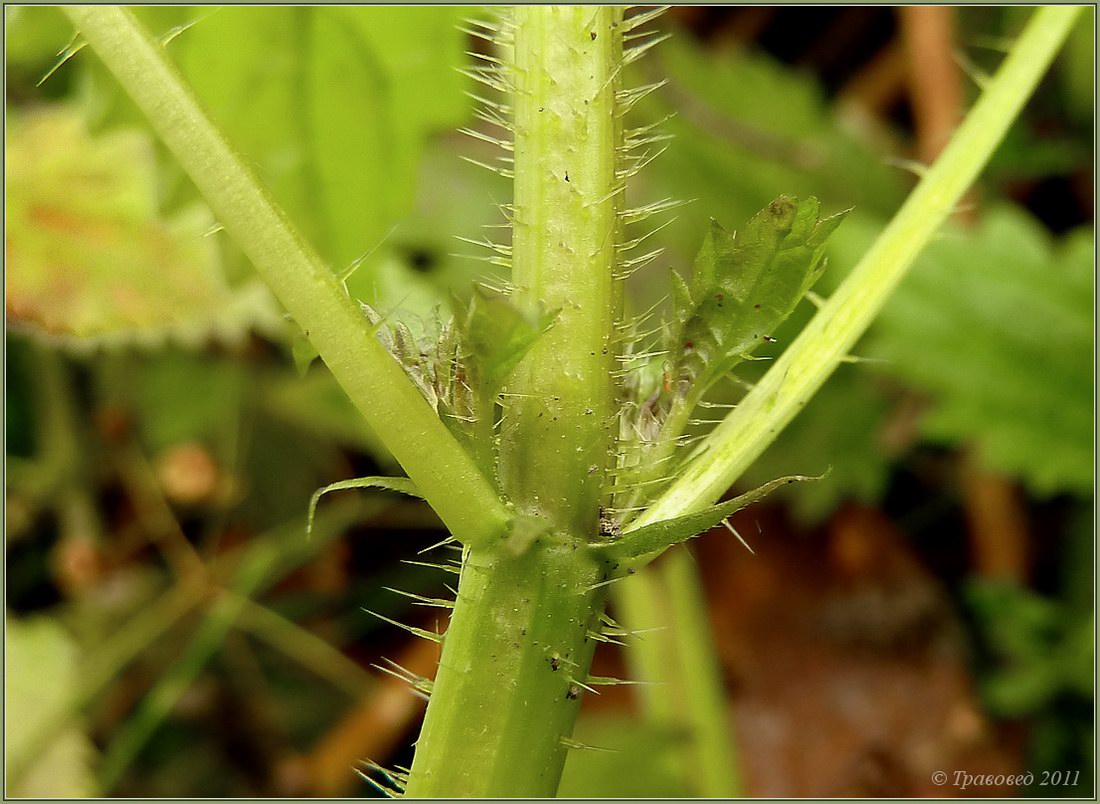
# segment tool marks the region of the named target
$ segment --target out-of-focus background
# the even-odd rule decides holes
[[[317,487],[343,478],[398,471],[135,110],[56,8],[8,6],[6,13],[6,750],[8,795],[227,796],[375,795],[353,771],[360,759],[407,766],[424,704],[401,683],[371,668],[385,657],[430,676],[437,650],[362,610],[436,629],[440,617],[386,587],[433,597],[445,592],[446,573],[413,562],[443,534],[424,504],[379,493],[341,493],[323,501],[311,540],[304,535],[305,506]],[[1092,795],[1094,743],[1093,300],[1093,11],[1087,8],[1068,45],[951,224],[928,249],[848,363],[740,483],[746,488],[785,473],[830,473],[735,518],[755,556],[720,529],[693,546],[735,742],[740,794],[764,796]],[[495,269],[453,236],[481,238],[511,194],[507,181],[460,159],[492,160],[491,147],[455,132],[478,126],[460,67],[486,46],[457,27],[478,8],[137,8],[216,120],[336,271],[362,262],[347,284],[351,294],[415,323]],[[674,8],[654,26],[674,34],[638,64],[631,81],[669,80],[634,110],[637,125],[658,121],[675,138],[629,190],[633,200],[695,199],[651,239],[667,251],[630,286],[632,309],[642,311],[669,292],[668,269],[687,271],[710,215],[733,230],[779,194],[817,195],[826,212],[854,209],[829,244],[829,267],[816,292],[827,296],[879,232],[967,108],[1030,12],[1029,8]],[[591,796],[698,795],[699,772],[681,758],[684,735],[639,707],[638,687],[586,696],[576,738],[616,752],[573,751],[561,793]],[[954,785],[955,773],[1032,775],[1032,785]],[[606,643],[597,654],[596,673],[628,673],[622,647]],[[814,311],[806,302],[777,335],[780,350]]]

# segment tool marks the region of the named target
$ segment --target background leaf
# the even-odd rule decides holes
[[[882,369],[927,393],[931,404],[922,425],[926,438],[943,443],[974,441],[986,466],[1022,479],[1032,491],[1043,496],[1064,491],[1090,494],[1093,481],[1093,397],[1092,366],[1094,269],[1091,232],[1077,232],[1055,248],[1039,224],[1019,210],[1003,207],[990,210],[973,233],[952,232],[930,246],[881,316],[873,342],[874,353],[888,360]]]
[[[22,114],[13,120],[7,140],[7,310],[10,321],[36,332],[68,340],[94,338],[97,343],[159,343],[167,339],[196,345],[212,337],[232,343],[240,341],[251,327],[276,328],[279,322],[266,292],[255,282],[233,290],[222,275],[217,243],[206,235],[213,221],[203,206],[193,206],[169,218],[161,215],[157,199],[155,158],[150,139],[139,130],[124,130],[94,137],[86,131],[80,115],[71,107],[58,107]]]
[[[7,619],[5,630],[5,750],[7,758],[22,757],[23,750],[47,721],[64,714],[62,709],[69,687],[80,683],[75,644],[59,623],[47,617],[36,617],[28,620]],[[91,766],[95,753],[89,738],[74,724],[57,736],[46,750],[36,757],[16,788],[6,788],[6,797],[84,798],[95,795]]]
[[[692,792],[678,776],[675,749],[683,738],[667,729],[644,721],[622,717],[592,715],[580,718],[574,736],[581,743],[606,750],[573,750],[569,752],[558,796],[564,798],[612,798],[627,797],[650,798],[691,796]]]
[[[195,22],[168,45],[170,54],[231,143],[248,157],[279,203],[334,269],[341,272],[362,254],[380,245],[393,224],[410,213],[414,200],[418,165],[430,133],[457,128],[466,117],[469,103],[462,92],[467,80],[453,68],[465,61],[463,35],[456,26],[469,11],[461,8],[368,7],[227,7],[214,10],[202,7],[182,10],[142,9],[141,14],[154,33]],[[133,114],[128,100],[120,97],[113,81],[96,65],[92,90],[101,109],[99,118]],[[382,248],[348,282],[353,295],[386,304],[375,288],[374,271],[390,252]]]

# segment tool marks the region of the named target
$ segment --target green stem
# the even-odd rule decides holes
[[[126,666],[172,629],[190,610],[199,605],[208,591],[208,587],[189,578],[170,589],[143,608],[82,661],[81,685],[70,690],[34,735],[28,739],[26,753],[8,758],[9,782],[14,785],[46,746],[121,673]],[[213,569],[215,575],[221,574],[224,568],[240,563],[246,567],[258,563],[268,568],[268,573],[258,586],[256,593],[262,593],[266,588],[315,554],[350,525],[362,520],[365,512],[374,512],[375,506],[390,504],[381,501],[365,506],[360,503],[337,504],[318,515],[318,523],[313,539],[308,542],[301,538],[300,523],[294,524],[258,538],[255,544],[227,553],[215,562]],[[267,542],[274,538],[279,546],[273,550]]]
[[[647,683],[638,690],[645,718],[670,732],[687,734],[677,753],[677,766],[686,787],[695,795],[713,798],[736,797],[742,795],[736,751],[730,728],[730,707],[725,697],[720,665],[716,655],[700,581],[690,552],[684,546],[671,550],[658,565],[613,588],[613,602],[631,628],[647,628],[647,632],[631,643],[628,655],[632,678]]]
[[[37,366],[34,390],[38,415],[35,420],[37,461],[50,468],[55,481],[55,488],[64,490],[78,485],[82,479],[86,450],[80,435],[80,421],[76,407],[69,367],[61,353],[33,341],[31,345]]]
[[[205,596],[214,595],[199,626],[192,635],[182,655],[159,679],[115,736],[106,750],[98,773],[99,783],[103,791],[109,792],[130,766],[188,688],[217,653],[230,630],[250,605],[250,598],[257,596],[286,571],[300,563],[357,519],[364,506],[353,504],[318,514],[314,537],[303,552],[295,554],[285,548],[288,543],[302,542],[300,521],[284,526],[270,534],[262,535],[246,548],[225,587],[200,584],[193,578],[183,579],[180,588],[196,591]],[[163,597],[166,601],[177,594],[174,589]]]
[[[620,8],[545,6],[515,8],[514,63],[515,171],[512,280],[518,305],[558,311],[556,321],[518,368],[509,382],[504,426],[514,428],[502,444],[501,474],[505,489],[517,505],[552,522],[557,528],[582,535],[594,533],[614,421],[614,350],[612,334],[619,303],[618,284],[613,276],[617,258],[620,194],[615,192],[618,139],[615,71],[622,58],[621,38],[612,26],[621,20]]]
[[[1051,7],[1038,10],[1003,64],[946,149],[869,252],[835,294],[767,374],[704,443],[697,457],[655,503],[626,527],[627,531],[697,510],[717,500],[755,460],[818,389],[861,336],[917,256],[977,176],[1033,90],[1071,28],[1077,9]],[[673,633],[686,633],[701,626],[697,615],[667,616],[653,605],[658,591],[673,584],[679,573],[676,565],[689,559],[678,548],[660,565],[644,569],[615,589],[629,627],[639,629],[671,624]],[[646,678],[664,681],[681,678],[692,660],[713,668],[716,659],[703,641],[696,642],[695,658],[676,657],[678,638],[666,632],[657,632],[645,643],[632,645],[632,661]],[[728,731],[718,731],[713,726],[696,736],[700,749],[732,757]],[[649,712],[663,718],[673,706],[672,693],[656,688],[646,691]],[[711,695],[720,711],[720,695]],[[670,671],[670,660],[679,666]]]
[[[776,363],[703,443],[697,455],[674,482],[628,529],[634,529],[693,511],[716,501],[766,448],[828,378],[871,323],[916,258],[977,177],[1039,81],[1068,34],[1080,7],[1050,7],[1038,9],[952,140],[863,259]]]
[[[499,475],[503,489],[519,511],[538,524],[529,547],[470,550],[464,565],[455,606],[407,788],[407,795],[428,797],[551,796],[556,792],[592,654],[605,597],[605,568],[586,547],[598,530],[600,504],[615,418],[613,330],[621,301],[614,275],[620,237],[621,178],[615,174],[622,132],[616,95],[622,55],[621,9],[589,6],[522,6],[511,11],[515,173],[513,228],[513,278],[516,302],[531,311],[556,310],[558,318],[511,375],[505,399]]]
[[[240,599],[220,596],[205,613],[205,617],[199,629],[193,636],[184,654],[158,681],[143,699],[137,710],[113,739],[106,751],[98,771],[98,781],[103,792],[111,790],[189,687],[216,653],[240,611]],[[245,587],[241,592],[248,595],[253,589]]]
[[[237,621],[237,627],[249,633],[315,673],[320,678],[328,680],[333,686],[341,690],[353,700],[360,700],[375,687],[377,679],[338,648],[275,611],[249,599],[234,595],[235,602],[240,606]]]
[[[689,727],[693,749],[689,766],[692,778],[697,780],[697,794],[704,797],[729,797],[741,795],[736,753],[730,727],[729,704],[726,698],[720,664],[716,652],[700,579],[691,554],[685,547],[672,551],[664,560],[661,573],[669,602],[670,636],[674,643],[681,671],[685,705],[683,717]]]
[[[600,568],[570,544],[539,544],[519,557],[472,551],[464,564],[456,605],[446,637],[406,792],[410,797],[550,797],[556,793],[568,748],[564,741],[572,732],[583,687],[595,643],[587,633],[598,628],[604,588],[588,589],[601,578]]]
[[[89,449],[78,412],[71,367],[61,353],[34,342],[33,346],[38,368],[35,377],[35,400],[39,415],[36,419],[38,462],[46,469],[52,505],[58,517],[62,538],[84,540],[94,543],[101,541],[103,528],[89,485],[90,466]]]
[[[240,246],[310,341],[389,451],[399,461],[453,534],[467,544],[485,544],[502,535],[510,516],[489,482],[437,417],[400,365],[388,354],[331,270],[302,239],[253,175],[208,118],[163,51],[126,8],[99,6],[66,6],[64,11],[140,108],[208,202],[220,222]]]

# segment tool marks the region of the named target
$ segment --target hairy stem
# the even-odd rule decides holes
[[[502,535],[510,516],[485,476],[452,436],[396,361],[389,355],[328,266],[309,247],[209,119],[164,52],[126,8],[101,6],[66,6],[65,12],[139,107],[199,189],[225,229],[235,239],[307,337],[388,450],[394,455],[453,534],[467,544],[484,544]]]
[[[443,650],[406,791],[411,797],[549,797],[556,793],[566,756],[566,739],[571,735],[586,677],[594,643],[587,633],[598,628],[598,615],[603,603],[602,589],[590,589],[601,569],[569,544],[536,544],[521,557],[472,550],[464,564],[455,609],[444,640]]]
[[[615,278],[619,193],[615,193],[618,138],[615,71],[621,59],[621,41],[611,24],[621,20],[621,10],[604,7],[543,6],[515,9],[514,55],[515,173],[512,276],[517,304],[558,311],[556,320],[512,377],[505,417],[506,436],[502,444],[501,473],[506,491],[518,506],[553,522],[555,527],[582,537],[594,533],[612,431],[614,389],[612,328],[619,308]]]
[[[516,7],[507,23],[512,54],[505,80],[513,84],[515,175],[513,231],[513,278],[516,302],[531,311],[557,310],[557,319],[515,370],[506,388],[499,473],[501,484],[512,503],[541,529],[529,547],[472,549],[466,557],[452,619],[407,788],[411,796],[550,796],[556,792],[591,658],[605,596],[604,567],[587,548],[598,529],[600,503],[614,420],[613,325],[620,304],[613,275],[620,238],[617,150],[621,137],[616,94],[621,56],[621,9],[578,6]]]

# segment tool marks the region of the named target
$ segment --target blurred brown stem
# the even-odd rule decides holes
[[[135,444],[125,445],[117,457],[118,473],[134,505],[135,510],[143,525],[143,530],[152,543],[162,552],[166,561],[178,578],[191,577],[201,578],[207,574],[206,566],[194,547],[183,532],[173,510],[165,498],[151,466],[145,456]]]
[[[381,761],[391,752],[424,709],[424,703],[404,681],[386,675],[374,685],[372,694],[352,710],[302,758],[294,762],[292,777],[304,775],[309,786],[309,794],[319,796],[344,796],[356,791],[357,779],[352,769],[356,762],[366,759]],[[412,673],[427,677],[434,676],[440,646],[426,640],[410,639],[396,661]]]
[[[976,573],[985,578],[1009,581],[1023,585],[1027,583],[1029,574],[1030,553],[1028,541],[1027,512],[1018,487],[1011,480],[980,468],[971,453],[963,457],[962,476],[963,500],[968,524],[973,566]]]
[[[903,39],[909,67],[907,71],[911,104],[919,159],[926,164],[932,164],[963,118],[964,104],[962,80],[954,55],[955,9],[949,6],[903,6],[898,9]]]

